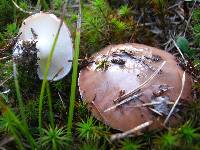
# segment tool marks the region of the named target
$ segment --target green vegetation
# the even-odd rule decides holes
[[[0,141],[5,137],[13,137],[13,140],[1,146],[10,149],[49,149],[60,150],[68,148],[85,150],[108,149],[136,150],[143,149],[154,149],[158,150],[177,149],[200,149],[200,119],[200,48],[200,9],[198,0],[193,8],[194,1],[181,2],[180,9],[176,7],[177,1],[157,0],[137,0],[133,1],[129,0],[125,1],[111,0],[85,0],[81,2],[82,13],[74,2],[68,4],[67,11],[64,21],[70,27],[74,41],[74,52],[73,69],[71,73],[61,81],[55,82],[47,82],[47,74],[58,37],[60,31],[57,32],[48,61],[43,81],[39,80],[36,73],[36,56],[28,63],[26,58],[16,62],[12,58],[12,42],[19,30],[21,23],[28,15],[17,8],[13,5],[12,0],[0,0],[0,91],[0,131],[2,139]],[[111,142],[108,137],[117,131],[112,129],[93,118],[86,105],[80,98],[77,87],[78,65],[78,59],[94,53],[109,44],[113,44],[131,42],[143,43],[156,46],[169,51],[174,54],[177,54],[177,50],[170,40],[173,38],[188,62],[188,66],[183,66],[180,54],[176,55],[184,69],[193,76],[194,80],[193,90],[195,94],[195,98],[193,102],[184,106],[180,115],[184,117],[179,126],[173,128],[153,131],[136,137],[128,137],[124,139]],[[58,15],[62,14],[61,9],[63,5],[63,0],[40,0],[36,1],[30,0],[13,0],[24,10],[35,12],[39,9],[52,12]],[[99,64],[99,68],[105,69],[107,64],[105,60]],[[9,90],[8,94],[3,92]],[[80,19],[83,19],[80,25]],[[183,16],[182,21],[180,16]]]

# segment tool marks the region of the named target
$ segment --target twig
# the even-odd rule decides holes
[[[16,8],[20,10],[21,12],[31,15],[33,14],[33,12],[24,10],[24,9],[19,6],[18,5],[14,0],[12,0],[12,1]]]
[[[139,18],[137,22],[136,28],[139,24],[139,23],[144,15],[144,13],[143,11]]]
[[[96,105],[97,105],[94,101],[94,99],[91,103],[95,108],[103,121],[106,122],[107,122],[107,121],[104,116]]]
[[[22,32],[17,35],[17,36],[10,40],[8,44],[2,48],[0,48],[0,53],[3,53],[8,50],[13,48],[13,47],[16,43],[18,40],[18,39],[22,33]]]
[[[174,39],[172,39],[173,42],[178,51],[183,59],[185,64],[187,65],[187,62],[183,54],[180,49],[176,43]]]
[[[59,92],[58,93],[59,97],[63,106],[64,110],[66,107],[62,98]]]
[[[174,8],[175,7],[176,7],[180,5],[180,1],[178,4],[175,4],[167,8],[169,10]]]
[[[1,147],[15,140],[15,138],[13,137],[7,137],[7,136],[2,140],[0,142],[0,147]]]
[[[7,79],[0,83],[0,87],[13,77],[13,75],[11,75],[11,76],[7,78]]]
[[[190,21],[192,17],[194,7],[197,1],[198,0],[195,0],[193,5],[191,9],[191,14],[187,22],[187,23],[183,36],[184,34],[184,38],[186,33],[186,32],[189,25]]]
[[[106,109],[106,110],[103,111],[106,112],[107,112],[114,109],[123,104],[130,101],[130,100],[135,99],[141,96],[143,94],[141,93],[137,94],[136,94],[132,96],[127,98],[127,99],[124,100],[119,103],[118,103],[115,105]]]
[[[0,58],[0,61],[5,60],[11,57],[7,56],[5,57]]]
[[[149,126],[153,123],[153,121],[150,121],[143,123],[138,126],[137,126],[134,128],[125,132],[121,133],[119,133],[111,135],[111,139],[110,137],[111,141],[113,141],[119,139],[125,138],[125,137],[129,136],[129,135],[134,133]]]
[[[64,67],[63,67],[59,69],[55,74],[51,80],[52,82],[57,76],[58,78],[58,76],[64,69]]]
[[[143,83],[138,87],[132,91],[127,94],[124,95],[120,97],[113,101],[121,101],[121,102],[105,110],[104,112],[106,112],[116,108],[117,107],[129,101],[134,98],[137,98],[138,96],[139,95],[134,95],[136,91],[137,91],[142,88],[152,80],[159,72],[163,67],[165,65],[166,61],[164,61],[152,75]],[[127,100],[127,98],[128,98],[131,97],[133,98]]]
[[[180,99],[183,92],[184,87],[185,83],[185,70],[182,77],[182,84],[180,93],[174,104],[167,117],[164,122],[164,124],[165,126],[168,121],[174,110]]]
[[[154,109],[149,107],[150,110],[155,113],[161,116],[163,116],[163,114],[158,111]]]
[[[137,105],[131,106],[127,106],[127,108],[141,107],[143,107],[155,105],[163,103],[164,102],[152,102],[150,103],[139,104]],[[166,102],[166,104],[170,105],[174,105],[174,102]]]

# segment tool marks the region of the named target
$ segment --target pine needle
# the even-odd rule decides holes
[[[168,121],[174,110],[180,99],[183,92],[184,87],[185,83],[185,70],[182,77],[182,84],[180,93],[174,104],[167,117],[164,122],[164,124],[165,126]]]
[[[129,136],[131,134],[136,133],[136,132],[141,130],[149,126],[154,122],[152,121],[148,121],[146,122],[141,124],[132,129],[122,133],[119,133],[111,135],[111,139],[110,137],[111,141],[117,140],[118,138],[118,140]]]
[[[34,12],[28,11],[27,11],[22,8],[13,0],[12,1],[13,3],[16,8],[20,11],[27,14],[32,15],[33,13]]]

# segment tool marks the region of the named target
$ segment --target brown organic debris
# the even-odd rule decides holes
[[[121,139],[130,135],[131,134],[136,133],[136,132],[141,130],[142,129],[143,129],[149,126],[153,123],[152,121],[148,121],[148,122],[143,123],[140,125],[134,128],[123,133],[119,133],[112,135],[111,136],[111,141],[113,141],[117,139]]]

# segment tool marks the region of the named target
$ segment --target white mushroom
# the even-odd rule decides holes
[[[60,24],[60,19],[58,18],[53,14],[50,14],[41,12],[30,16],[24,20],[21,27],[19,32],[21,33],[19,40],[27,41],[28,40],[32,40],[37,41],[37,42],[36,46],[39,51],[37,54],[38,59],[39,57],[38,63],[39,67],[38,68],[37,73],[40,79],[43,79],[47,61],[49,55],[55,38],[57,32]],[[59,35],[52,59],[49,69],[47,80],[51,80],[56,81],[61,79],[68,74],[71,68],[72,64],[73,63],[68,60],[72,60],[73,54],[73,46],[71,37],[70,32],[68,28],[65,23],[63,23]],[[14,50],[14,54],[16,55],[16,53]]]

